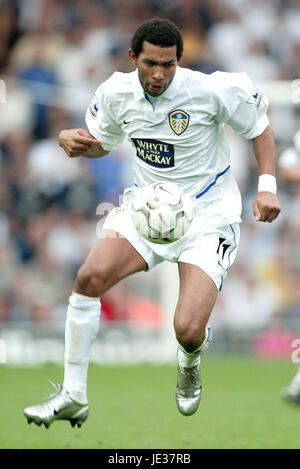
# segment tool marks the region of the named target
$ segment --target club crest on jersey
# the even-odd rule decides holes
[[[185,131],[189,124],[190,118],[189,114],[182,110],[175,110],[169,114],[169,123],[171,128],[176,135],[180,135]]]

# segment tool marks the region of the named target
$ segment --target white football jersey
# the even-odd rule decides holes
[[[224,123],[228,124],[239,134],[248,139],[252,139],[262,134],[269,123],[266,113],[267,109],[267,100],[256,88],[254,84],[245,73],[236,73],[216,72],[209,75],[179,67],[166,91],[151,103],[140,82],[137,70],[130,73],[115,72],[110,78],[100,85],[87,110],[86,123],[91,134],[102,142],[105,150],[111,151],[127,137],[131,143],[135,154],[133,169],[135,186],[140,187],[159,181],[171,181],[177,183],[185,192],[189,193],[197,205],[204,208],[209,206],[211,215],[221,225],[240,221],[241,199],[239,190],[230,170],[230,149],[227,141]]]

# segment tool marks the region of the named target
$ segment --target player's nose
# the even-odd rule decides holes
[[[161,68],[157,68],[154,73],[152,77],[154,80],[160,82],[164,80],[164,74]]]

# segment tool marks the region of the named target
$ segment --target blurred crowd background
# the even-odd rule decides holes
[[[109,156],[98,160],[68,159],[57,144],[58,133],[62,128],[84,127],[85,110],[98,85],[115,71],[132,71],[128,50],[132,35],[139,24],[146,19],[157,16],[170,18],[180,27],[185,41],[184,66],[207,73],[217,70],[247,72],[254,81],[297,80],[300,76],[300,2],[295,0],[109,0],[0,0],[0,77],[5,87],[5,99],[0,98],[0,321],[14,323],[30,319],[37,322],[54,321],[65,317],[67,296],[71,293],[76,272],[97,237],[96,228],[103,214],[102,208],[118,204],[124,188],[131,184],[131,148],[125,143]],[[242,329],[253,328],[273,332],[284,325],[288,330],[300,328],[300,182],[290,183],[278,172],[279,195],[283,210],[278,220],[271,225],[256,223],[252,215],[252,203],[257,187],[257,169],[251,143],[236,136],[228,129],[232,150],[232,166],[244,199],[244,211],[240,252],[220,295],[212,321],[216,328]],[[164,283],[158,275],[150,273],[112,289],[103,299],[103,319],[107,321],[126,320],[153,328],[160,328],[163,312],[159,300]],[[291,102],[276,106],[270,103],[270,118],[274,126],[278,159],[287,150],[298,153],[292,138],[300,127],[299,105]]]

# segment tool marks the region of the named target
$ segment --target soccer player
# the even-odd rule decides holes
[[[230,168],[230,154],[224,127],[226,122],[240,135],[252,140],[259,170],[258,192],[253,204],[254,215],[258,221],[272,222],[281,210],[276,194],[274,139],[267,115],[267,101],[246,74],[216,72],[209,75],[179,67],[179,63],[183,53],[183,38],[176,25],[166,19],[154,19],[145,22],[137,29],[132,39],[129,56],[137,68],[134,72],[124,73],[116,72],[98,88],[86,114],[87,129],[69,129],[60,131],[59,144],[70,158],[81,156],[96,158],[106,155],[126,138],[131,142],[135,155],[133,166],[135,187],[127,190],[126,201],[108,215],[104,227],[107,236],[97,242],[78,272],[73,292],[70,297],[65,330],[65,368],[63,385],[57,386],[57,393],[44,404],[26,408],[24,414],[28,420],[48,427],[53,420],[64,419],[79,425],[88,417],[87,376],[90,349],[98,330],[101,296],[117,282],[138,271],[145,271],[165,260],[178,263],[180,284],[179,298],[174,316],[174,328],[178,345],[178,374],[175,400],[182,415],[193,415],[197,409],[201,398],[200,357],[211,341],[212,336],[208,321],[223,281],[235,258],[239,241],[239,225],[241,221],[241,197]],[[172,244],[160,245],[147,241],[138,234],[130,218],[130,193],[141,187],[157,181],[175,181],[194,201],[195,214],[191,227],[184,236]]]
[[[288,183],[294,185],[299,186],[300,182],[300,129],[295,134],[293,139],[294,147],[287,148],[280,156],[278,162],[279,172],[282,180]],[[283,399],[294,404],[300,404],[300,366],[299,366],[296,373],[291,382],[283,391],[281,395]]]

